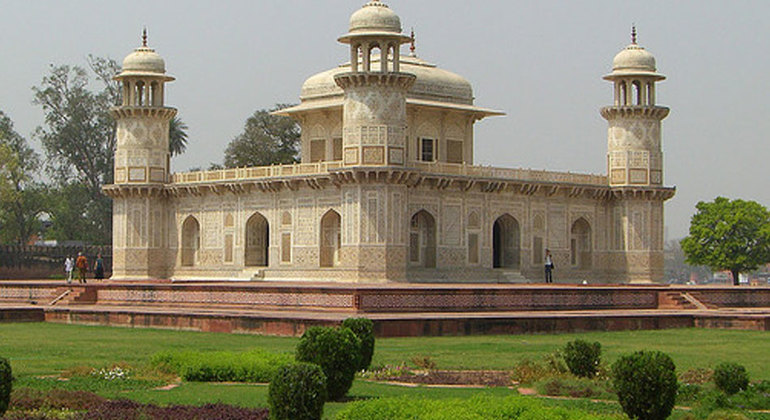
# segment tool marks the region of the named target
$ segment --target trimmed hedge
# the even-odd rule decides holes
[[[11,365],[7,359],[0,357],[0,417],[4,414],[8,408],[10,400],[13,379]]]
[[[578,339],[568,343],[564,349],[563,356],[567,366],[572,374],[579,377],[584,377],[588,378],[595,377],[597,373],[601,358],[601,345],[599,342],[589,343],[583,340]]]
[[[319,365],[326,376],[328,399],[337,400],[344,396],[352,385],[360,361],[360,341],[349,328],[310,327],[302,336],[296,348],[296,361],[313,363]]]
[[[270,383],[268,395],[270,420],[320,420],[323,414],[323,407],[327,397],[326,385],[326,377],[318,365],[300,362],[287,365],[280,368]]]
[[[670,415],[673,409],[678,390],[678,385],[674,362],[668,355],[658,351],[640,351],[632,354],[623,356],[612,365],[613,383],[620,403],[624,411],[631,419],[654,420],[664,420]]]
[[[492,419],[503,420],[510,419],[545,420],[606,420],[617,419],[617,416],[608,416],[593,414],[571,408],[551,407],[544,406],[542,402],[534,399],[517,396],[505,397],[476,396],[468,399],[436,399],[401,397],[375,399],[353,402],[337,413],[336,420],[364,420],[437,419],[469,420]]]
[[[294,361],[293,355],[282,353],[273,353],[258,349],[245,352],[207,352],[185,351],[166,351],[157,353],[150,359],[153,365],[165,371],[177,374],[187,381],[210,382],[238,382],[263,383],[270,382],[278,369]]]
[[[375,347],[374,326],[373,322],[367,318],[348,318],[343,321],[342,327],[348,328],[361,340],[360,363],[358,366],[359,371],[368,369],[370,367]]]
[[[714,382],[717,387],[724,392],[729,395],[735,394],[748,388],[749,382],[748,374],[744,366],[735,363],[725,362],[726,363],[721,363],[715,367],[713,377]]]

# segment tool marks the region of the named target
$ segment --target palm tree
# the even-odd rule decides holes
[[[176,156],[185,152],[188,137],[187,133],[188,127],[178,116],[174,116],[169,124],[169,149],[172,156]]]

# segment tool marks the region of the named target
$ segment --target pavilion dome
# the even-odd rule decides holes
[[[613,60],[613,72],[656,72],[656,64],[655,57],[649,52],[635,43],[632,43],[618,53]]]
[[[374,0],[367,3],[360,9],[355,12],[351,15],[349,29],[349,34],[366,33],[393,33],[400,34],[402,30],[400,17],[385,4],[378,0]]]

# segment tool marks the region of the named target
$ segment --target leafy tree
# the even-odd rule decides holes
[[[48,75],[44,77],[40,86],[34,87],[34,103],[41,106],[44,112],[45,126],[37,128],[36,135],[40,140],[49,162],[48,169],[60,188],[74,182],[85,185],[84,194],[77,198],[82,216],[91,218],[87,222],[98,234],[93,240],[98,243],[109,243],[111,239],[111,201],[100,191],[103,185],[112,182],[113,158],[116,141],[116,125],[108,110],[113,106],[120,103],[120,86],[111,79],[119,70],[117,63],[110,59],[89,57],[88,62],[90,71],[101,84],[102,89],[94,92],[89,87],[91,78],[86,70],[77,66],[52,66]],[[80,237],[59,239],[84,239]]]
[[[290,106],[283,104],[277,104],[275,108],[268,110],[259,110],[246,120],[244,131],[231,141],[225,151],[224,166],[229,168],[236,167],[243,167],[264,166],[274,164],[296,163],[300,138],[300,129],[298,124],[289,117],[274,115],[270,112]]]
[[[172,156],[180,155],[186,150],[188,137],[187,133],[188,127],[177,115],[170,120],[169,127],[169,149]]]
[[[692,218],[688,236],[680,242],[689,264],[706,265],[715,271],[728,270],[732,273],[734,285],[739,285],[739,273],[753,270],[770,260],[770,212],[763,206],[753,201],[733,200],[718,196],[713,202],[699,202],[696,206],[697,212]]]
[[[40,160],[38,155],[28,144],[24,138],[14,131],[12,122],[9,117],[0,110],[0,228],[0,241],[7,243],[25,244],[30,237],[39,230],[40,225],[39,216],[44,210],[43,199],[44,187],[33,179],[40,166]]]

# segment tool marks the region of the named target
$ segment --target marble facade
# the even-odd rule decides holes
[[[654,57],[634,42],[615,57],[612,73],[604,77],[614,84],[614,103],[600,111],[609,122],[606,176],[490,167],[473,165],[474,123],[502,112],[476,106],[469,81],[399,49],[412,38],[402,34],[399,17],[380,1],[371,1],[351,16],[349,32],[338,39],[350,47],[351,62],[311,77],[303,84],[300,105],[276,112],[296,119],[302,128],[301,160],[298,164],[170,174],[167,127],[176,110],[163,105],[164,84],[172,80],[161,57],[145,44],[127,57],[117,78],[124,86],[124,103],[112,111],[119,123],[114,184],[104,188],[114,200],[113,279],[161,279],[286,280],[352,282],[512,282],[542,279],[545,247],[554,255],[556,282],[657,282],[663,275],[663,202],[674,195],[674,189],[663,185],[661,123],[669,109],[655,104],[655,83],[665,78],[656,72]]]

